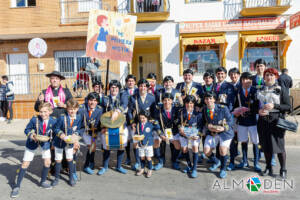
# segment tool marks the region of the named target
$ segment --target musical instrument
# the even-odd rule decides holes
[[[40,135],[36,135],[35,138],[37,141],[42,142],[47,142],[51,139],[50,138],[49,136]]]
[[[112,121],[112,116],[114,112],[113,110],[103,114],[100,119],[101,123],[103,127],[107,128],[106,132],[102,135],[103,147],[107,150],[124,150],[127,144],[128,136],[128,129],[125,127],[124,129],[125,116],[121,113],[119,113],[116,119]]]
[[[142,141],[143,140],[145,136],[143,135],[134,135],[133,138],[133,140],[138,141]]]
[[[79,141],[81,137],[77,135],[68,135],[70,136],[65,136],[67,137],[65,141],[67,144],[73,144]]]

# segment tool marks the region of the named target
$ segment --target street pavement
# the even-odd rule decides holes
[[[139,177],[135,176],[133,171],[129,170],[126,175],[120,174],[114,170],[116,163],[116,152],[111,153],[110,170],[102,176],[90,175],[78,172],[81,177],[81,179],[74,188],[70,187],[67,182],[68,178],[64,173],[59,185],[51,190],[45,190],[38,187],[42,166],[42,161],[40,152],[37,153],[27,172],[21,186],[20,195],[18,199],[27,199],[84,200],[96,200],[100,199],[119,200],[141,200],[172,199],[176,200],[223,199],[298,199],[300,195],[299,185],[300,183],[300,173],[298,172],[300,164],[299,153],[300,155],[300,134],[291,133],[287,133],[286,139],[288,179],[285,182],[271,177],[262,177],[253,171],[252,152],[252,148],[250,144],[249,151],[250,168],[228,172],[227,179],[218,179],[218,172],[214,173],[208,171],[209,164],[206,164],[206,160],[201,164],[198,165],[198,178],[192,179],[182,172],[171,169],[169,159],[165,168],[154,172],[151,178]],[[23,133],[24,128],[28,120],[16,120],[11,124],[0,123],[0,190],[1,194],[0,199],[10,199],[10,193],[16,178],[16,172],[19,167],[23,156],[25,143],[25,137]],[[262,185],[258,192],[250,192],[246,186],[248,179],[257,175]],[[102,156],[99,149],[96,154],[96,173],[102,164]],[[77,171],[82,166],[85,156],[80,156]],[[279,174],[279,163],[277,159],[277,166],[274,167],[274,173]],[[265,164],[263,158],[260,164],[264,170]],[[83,155],[85,155],[86,149],[82,146]],[[241,160],[241,156],[239,156],[236,163]],[[182,160],[181,167],[185,166]],[[129,169],[129,165],[124,167]]]

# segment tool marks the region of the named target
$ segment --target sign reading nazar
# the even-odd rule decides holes
[[[87,37],[86,54],[87,56],[92,57],[99,59],[108,59],[120,61],[131,62],[133,54],[134,37],[136,26],[137,17],[118,13],[101,10],[92,10],[89,14],[88,33]]]

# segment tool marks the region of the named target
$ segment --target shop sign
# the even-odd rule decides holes
[[[300,25],[300,11],[290,17],[290,29],[292,29]]]
[[[256,39],[257,42],[264,41],[279,41],[280,39],[278,35],[273,35],[269,36],[257,36]]]
[[[215,44],[216,42],[215,38],[210,38],[212,39],[196,39],[194,40],[194,44]]]
[[[234,31],[241,31],[260,30],[264,30],[285,29],[286,27],[286,21],[284,17],[269,17],[265,18],[249,18],[243,19],[221,20],[208,20],[204,21],[186,22],[180,22],[179,27],[179,32],[182,33],[189,33],[210,32],[222,32],[227,31],[225,32]]]

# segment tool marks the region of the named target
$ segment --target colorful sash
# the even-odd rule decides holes
[[[45,102],[49,102],[51,105],[53,109],[54,107],[53,96],[54,98],[53,92],[51,86],[49,86],[46,91],[45,96]],[[66,97],[62,87],[60,86],[58,93],[58,97],[60,102],[65,103],[65,101]]]

